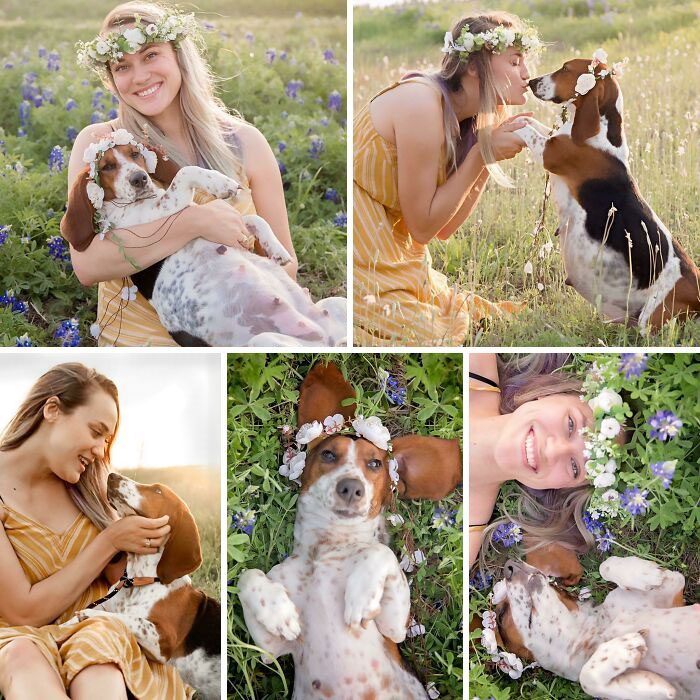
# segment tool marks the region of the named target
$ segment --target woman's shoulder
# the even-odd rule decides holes
[[[254,152],[261,148],[269,147],[267,140],[260,130],[253,125],[242,120],[237,120],[231,123],[228,130],[232,137],[238,140],[244,151]]]
[[[83,149],[91,143],[99,140],[113,131],[113,121],[102,122],[86,125],[78,134],[73,144],[73,151],[77,148]]]

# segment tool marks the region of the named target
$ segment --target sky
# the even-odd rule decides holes
[[[0,353],[0,431],[4,430],[32,385],[41,374],[61,362],[82,362],[108,377],[116,384],[119,394],[121,414],[121,425],[112,449],[112,468],[187,466],[191,464],[221,469],[221,437],[222,384],[220,355],[211,353],[82,353],[75,351],[54,353]]]

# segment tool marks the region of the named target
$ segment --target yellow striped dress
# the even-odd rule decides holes
[[[432,260],[428,246],[415,241],[407,228],[400,211],[396,146],[382,137],[371,122],[369,102],[356,116],[354,122],[353,197],[353,236],[354,258],[353,270],[354,344],[366,346],[404,345],[409,346],[464,345],[471,323],[484,317],[517,310],[521,305],[508,302],[494,303],[449,283],[445,275],[433,269]],[[376,97],[404,82],[422,82],[439,91],[426,77],[410,77],[389,86],[378,93]],[[447,178],[445,147],[436,185],[441,186]]]
[[[146,657],[132,635],[120,621],[103,618],[92,618],[70,625],[60,625],[72,617],[75,611],[83,609],[91,602],[105,595],[109,585],[101,578],[97,578],[54,623],[42,627],[22,626],[9,626],[0,618],[0,649],[11,641],[22,638],[34,642],[63,680],[66,689],[81,670],[93,664],[113,663],[119,666],[125,679],[127,687],[138,700],[183,700],[192,698],[195,690],[184,684],[175,668],[151,660]],[[63,568],[98,535],[98,530],[82,512],[71,526],[62,534],[58,534],[8,506],[0,504],[6,515],[4,529],[26,575],[32,585],[50,576]]]

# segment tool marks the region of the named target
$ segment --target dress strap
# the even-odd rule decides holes
[[[481,387],[469,386],[470,390],[481,391],[486,391],[499,392],[500,394],[500,389],[497,383],[493,380],[485,377],[481,375],[474,372],[469,372],[469,378],[483,383],[489,385],[485,387]]]

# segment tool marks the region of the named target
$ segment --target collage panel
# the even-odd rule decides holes
[[[700,561],[700,454],[698,388],[700,381],[700,356],[696,353],[532,353],[469,354],[469,698],[527,697],[532,699],[639,698],[654,694],[690,700],[700,695],[700,670],[695,662],[700,652]]]
[[[3,399],[0,408],[0,556],[0,698],[69,698],[91,700],[100,696],[156,700],[217,699],[221,697],[221,510],[221,363],[218,354],[101,354],[69,353],[0,354],[0,383]]]
[[[30,4],[12,3],[1,9],[0,52],[0,346],[34,346],[345,346],[347,337],[346,92],[346,2],[305,0],[292,7],[275,0],[233,2],[210,0],[179,8],[171,2],[87,0],[57,3],[39,0]]]
[[[461,354],[356,354],[229,354],[227,383],[228,447],[227,523],[228,527],[228,698],[276,698],[463,698],[463,649],[462,462],[463,359]]]
[[[700,310],[700,232],[696,205],[699,101],[685,70],[697,50],[700,19],[688,3],[610,2],[501,2],[491,10],[481,11],[472,3],[436,2],[398,4],[357,0],[353,13],[353,287],[354,343],[359,346],[614,347],[699,345],[700,328],[694,318]]]

